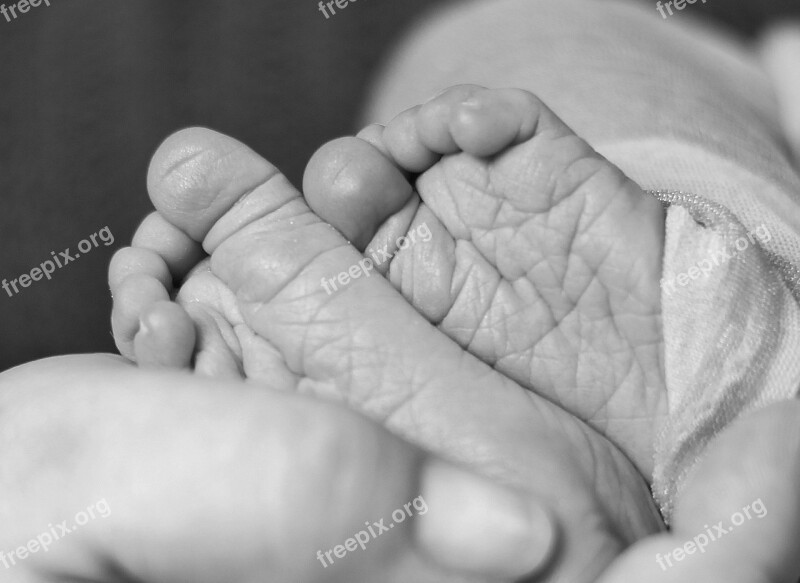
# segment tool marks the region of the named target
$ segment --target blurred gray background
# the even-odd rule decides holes
[[[183,127],[200,124],[237,137],[279,166],[298,185],[307,158],[325,141],[352,131],[370,77],[404,29],[429,8],[444,4],[446,0],[360,0],[327,21],[312,0],[51,0],[51,6],[35,8],[10,23],[0,16],[0,279],[14,279],[69,246],[108,225],[116,240],[113,246],[98,248],[55,274],[52,281],[39,281],[12,298],[0,289],[0,369],[53,354],[115,350],[110,332],[106,269],[113,252],[128,243],[139,220],[150,210],[145,188],[146,167],[152,152],[167,135]],[[711,0],[693,5],[692,16],[723,22],[746,35],[754,35],[766,21],[800,15],[798,0]],[[654,7],[655,1],[639,0]]]

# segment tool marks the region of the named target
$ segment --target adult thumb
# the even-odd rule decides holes
[[[0,376],[0,389],[8,414],[1,451],[25,451],[25,456],[7,456],[4,515],[0,532],[0,549],[20,548],[65,519],[70,532],[52,542],[46,552],[16,554],[9,573],[26,582],[58,577],[99,581],[125,579],[158,582],[248,582],[259,580],[281,583],[405,581],[426,582],[510,580],[541,570],[552,551],[555,534],[549,513],[528,495],[509,490],[433,456],[393,435],[380,426],[340,406],[240,382],[203,378],[180,372],[136,369],[106,357],[67,357],[36,363]],[[108,515],[83,521],[92,502],[103,500]]]

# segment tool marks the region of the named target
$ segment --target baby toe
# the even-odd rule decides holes
[[[385,126],[378,124],[372,124],[367,126],[357,133],[356,137],[370,144],[383,154],[387,159],[391,159],[392,157],[385,143],[383,135],[385,130]]]
[[[155,303],[163,301],[169,301],[169,294],[164,284],[155,277],[145,274],[135,274],[124,279],[117,287],[114,297],[112,312],[112,330],[116,345],[120,353],[127,358],[135,361],[136,357],[134,345],[134,339],[140,327],[140,316]]]
[[[163,258],[156,253],[148,249],[125,247],[115,253],[110,263],[108,276],[109,286],[113,297],[116,293],[121,283],[128,277],[132,275],[144,275],[152,277],[159,281],[167,291],[172,289],[173,282],[170,270]]]
[[[241,206],[237,219],[245,220],[242,214],[250,210],[246,203],[251,193],[258,187],[264,187],[274,179],[282,178],[278,169],[241,143],[217,132],[203,128],[190,128],[173,134],[159,147],[151,162],[148,174],[148,191],[155,207],[166,221],[187,235],[192,241],[205,243],[208,253],[210,242],[205,240],[212,228],[216,227],[215,239],[222,236],[216,223],[234,206]]]
[[[185,369],[191,366],[196,340],[196,334],[194,324],[185,310],[176,303],[169,301],[158,301],[145,308],[139,317],[139,328],[134,339],[134,350],[139,366],[145,368],[174,368]]]
[[[475,156],[484,157],[491,156],[514,144],[523,142],[533,137],[538,124],[539,116],[543,109],[541,104],[535,96],[529,92],[518,89],[488,90],[476,91],[467,99],[460,102],[452,110],[449,125],[452,137],[460,149]]]
[[[416,132],[423,144],[430,150],[439,154],[450,154],[458,152],[460,148],[451,134],[450,122],[453,112],[461,103],[469,99],[475,94],[486,91],[484,87],[476,85],[457,85],[442,92],[422,106],[419,110],[416,122]]]
[[[413,188],[401,171],[374,146],[359,138],[347,137],[332,141],[320,148],[311,158],[305,172],[303,184],[304,196],[309,206],[320,218],[333,226],[360,250],[364,250],[379,228],[388,218],[402,209],[413,195]]]
[[[171,279],[178,281],[182,280],[190,270],[204,258],[205,254],[200,244],[192,239],[184,232],[170,222],[160,212],[153,212],[145,218],[134,234],[132,245],[135,248],[145,249],[151,251],[163,259],[171,275]]]
[[[436,163],[440,155],[428,148],[417,131],[417,118],[422,106],[416,106],[397,115],[387,126],[383,135],[383,140],[395,163],[405,170],[414,173],[421,173],[428,169]]]

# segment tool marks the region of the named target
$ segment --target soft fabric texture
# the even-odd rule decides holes
[[[662,295],[668,413],[658,421],[653,491],[667,521],[684,478],[701,458],[706,446],[720,430],[747,412],[778,400],[796,397],[800,381],[800,343],[798,305],[800,262],[800,182],[791,162],[790,150],[771,79],[754,49],[725,34],[692,21],[692,11],[702,12],[703,4],[688,5],[681,15],[665,20],[651,6],[583,0],[500,0],[475,3],[471,9],[446,13],[421,27],[411,36],[376,87],[377,101],[367,116],[380,120],[430,97],[437,90],[459,83],[522,87],[537,94],[582,137],[647,190],[660,191],[659,197],[669,203],[664,271],[665,280],[687,273],[688,283]],[[720,253],[726,247],[738,254],[697,277],[697,264]],[[735,249],[742,236],[748,247]]]
[[[771,47],[783,60],[767,69],[773,76],[768,80],[734,43],[717,45],[716,50],[697,50],[695,61],[713,68],[716,55],[722,52],[742,65],[730,65],[710,78],[693,77],[689,67],[685,84],[698,91],[673,126],[682,137],[626,141],[597,148],[627,172],[638,183],[669,204],[662,285],[662,312],[665,342],[665,371],[668,396],[668,415],[659,426],[656,441],[653,493],[668,521],[685,478],[702,457],[710,441],[738,417],[773,402],[796,397],[800,386],[800,184],[790,165],[784,141],[792,141],[797,109],[784,95],[795,87],[786,83],[798,74],[788,67],[792,39],[786,36]],[[712,104],[724,115],[728,102],[728,76],[751,101],[753,115],[740,115],[725,131],[704,136],[706,120],[718,114],[706,109]],[[765,99],[763,88],[776,88],[783,99],[780,108]],[[755,113],[769,107],[770,117],[762,121]],[[700,37],[698,47],[708,41]]]
[[[657,433],[653,491],[666,519],[672,514],[674,502],[687,475],[702,456],[710,440],[740,415],[779,400],[794,397],[800,384],[800,310],[791,290],[797,290],[798,279],[764,249],[772,237],[766,224],[750,232],[725,208],[698,197],[664,192],[656,194],[671,205],[668,212],[664,278],[662,282],[662,302],[665,343],[665,365],[669,413]]]

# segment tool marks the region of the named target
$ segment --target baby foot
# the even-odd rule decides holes
[[[397,116],[387,127],[369,126],[355,138],[341,138],[322,147],[310,161],[304,180],[304,192],[311,208],[353,242],[428,320],[474,355],[508,377],[565,408],[617,443],[647,476],[651,475],[653,431],[656,418],[664,412],[665,394],[661,360],[662,346],[659,285],[663,244],[663,212],[660,205],[576,135],[533,95],[523,90],[489,90],[474,86],[459,86]],[[328,289],[337,285],[335,278],[327,282]]]
[[[156,154],[149,178],[150,192],[159,213],[149,216],[137,234],[134,248],[119,252],[112,264],[110,277],[115,299],[114,327],[121,352],[146,364],[196,366],[208,372],[247,376],[271,385],[278,375],[297,390],[343,400],[415,442],[486,473],[503,482],[535,492],[552,503],[563,530],[563,546],[551,573],[556,580],[591,582],[626,544],[659,528],[660,522],[644,481],[621,453],[597,432],[553,404],[493,371],[432,326],[381,277],[361,277],[342,293],[328,295],[320,285],[322,278],[353,271],[363,256],[308,208],[300,195],[275,168],[238,142],[207,130],[186,130],[169,139]],[[168,304],[172,280],[180,280],[206,251],[211,262],[196,268],[178,294],[178,304]],[[508,577],[518,575],[526,554],[521,548],[519,565],[509,565]],[[196,351],[190,340],[197,334]]]
[[[393,284],[433,323],[471,352],[530,389],[539,390],[620,443],[645,470],[649,469],[651,432],[665,397],[660,355],[659,291],[663,229],[661,207],[578,139],[531,95],[521,91],[489,91],[474,87],[457,87],[397,117],[385,128],[370,125],[355,138],[336,140],[319,151],[309,165],[303,189],[311,207],[373,257]],[[686,483],[677,504],[672,531],[640,541],[603,577],[601,581],[766,581],[785,573],[796,574],[799,562],[793,546],[798,527],[796,502],[797,466],[779,461],[795,459],[800,443],[796,429],[799,408],[782,403],[738,421],[717,438]],[[559,355],[557,340],[567,340],[563,350],[575,369],[552,371]],[[604,416],[599,418],[591,406],[599,397],[606,399]],[[372,251],[387,243],[392,246],[378,259]],[[421,203],[412,190],[413,175],[424,172],[416,181]],[[420,224],[433,236],[419,238]],[[648,446],[636,450],[637,439]],[[725,539],[714,539],[723,528]]]

